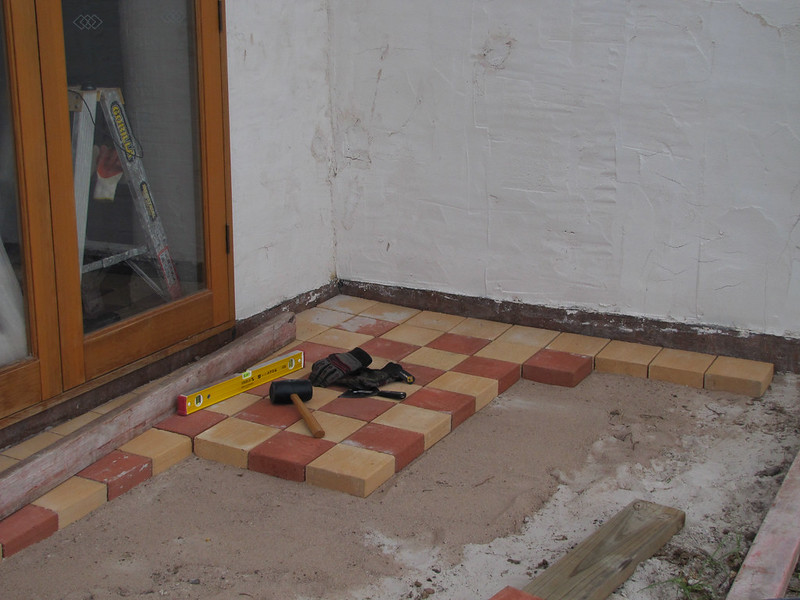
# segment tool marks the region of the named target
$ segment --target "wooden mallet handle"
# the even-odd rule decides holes
[[[291,393],[290,397],[293,403],[311,432],[314,438],[321,438],[325,436],[325,431],[311,412],[305,405],[297,393]]]

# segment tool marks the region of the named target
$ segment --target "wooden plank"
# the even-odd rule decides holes
[[[800,453],[795,458],[755,538],[725,600],[747,600],[782,597],[786,592],[792,575],[800,557],[800,473]]]
[[[635,500],[560,560],[523,588],[526,593],[550,600],[601,600],[606,598],[633,573],[638,563],[650,557],[684,526],[685,515],[682,511],[641,500]]]
[[[176,399],[184,390],[195,388],[242,370],[283,347],[295,338],[295,321],[293,313],[285,313],[204,358],[142,388],[131,396],[131,400],[21,462],[0,473],[0,520],[52,489],[79,471],[177,411]]]

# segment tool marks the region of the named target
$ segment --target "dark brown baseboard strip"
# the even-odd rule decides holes
[[[777,371],[800,373],[800,339],[740,331],[735,329],[703,325],[691,325],[649,318],[572,309],[556,308],[445,293],[441,292],[343,280],[339,284],[340,293],[415,308],[547,329],[678,349],[755,360],[772,363]]]

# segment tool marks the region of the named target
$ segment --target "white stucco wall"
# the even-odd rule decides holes
[[[338,277],[559,307],[578,307],[800,337],[800,4],[794,0],[639,0],[543,0],[524,2],[517,0],[330,0],[333,121],[337,171],[333,189]],[[262,64],[257,73],[266,86],[269,75]],[[296,142],[308,146],[308,134]]]
[[[328,80],[328,56],[329,46],[327,1],[297,1],[229,0],[226,4],[229,102],[230,108],[236,319],[243,319],[329,282],[335,273],[330,176],[331,154],[330,88]]]
[[[245,318],[326,283],[333,277],[559,307],[574,307],[800,337],[800,4],[794,0],[641,0],[534,0],[380,0],[227,0],[237,318]]]

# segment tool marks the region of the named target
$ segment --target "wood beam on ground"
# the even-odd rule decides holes
[[[682,529],[686,515],[680,510],[637,499],[623,509],[566,555],[523,588],[523,592],[549,600],[601,600],[606,598],[632,574],[638,564],[655,554],[673,535]]]
[[[766,598],[781,598],[786,592],[791,578],[800,557],[800,453],[795,458],[755,538],[725,600],[762,600]]]
[[[293,313],[285,313],[251,331],[215,352],[137,390],[127,402],[17,464],[0,473],[0,520],[41,496],[81,470],[177,411],[177,395],[198,388],[243,370],[262,360],[295,339],[296,326]]]

